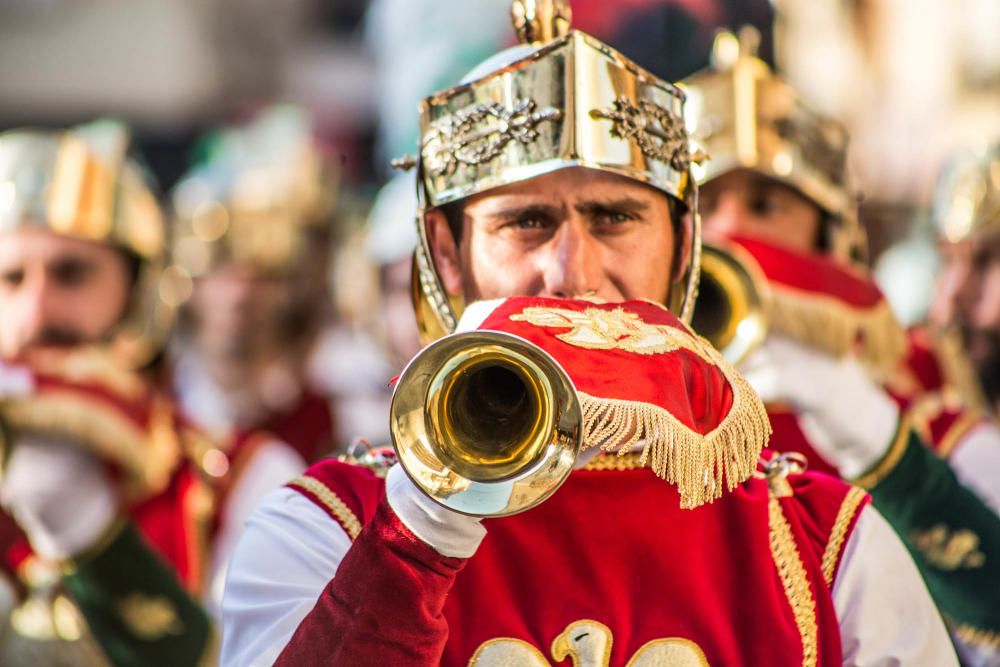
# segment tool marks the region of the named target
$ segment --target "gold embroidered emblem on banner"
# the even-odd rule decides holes
[[[538,307],[527,307],[520,313],[509,316],[512,321],[523,321],[540,327],[569,328],[569,332],[557,334],[557,338],[571,345],[586,349],[618,349],[644,355],[660,354],[683,349],[690,351],[709,363],[716,364],[715,356],[707,349],[707,344],[680,328],[647,323],[637,314],[618,308],[611,310],[591,308],[581,311],[560,308]]]

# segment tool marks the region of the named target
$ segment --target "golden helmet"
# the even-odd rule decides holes
[[[683,94],[676,86],[660,80],[592,36],[569,28],[570,10],[567,0],[514,0],[511,14],[521,45],[496,55],[475,69],[466,82],[423,99],[420,106],[420,141],[418,157],[395,160],[394,166],[417,169],[419,243],[415,258],[413,296],[418,322],[426,340],[453,331],[464,305],[444,291],[430,252],[424,214],[426,209],[441,206],[500,186],[529,179],[564,168],[585,167],[624,176],[660,189],[694,212],[698,190],[691,174],[692,155],[683,119]],[[692,254],[687,275],[672,288],[669,307],[685,321],[689,319],[698,277],[699,230],[697,215],[691,215]]]
[[[934,218],[941,236],[946,242],[957,243],[976,236],[1000,233],[1000,142],[984,150],[970,151],[954,158],[942,172],[934,198]]]
[[[858,221],[856,196],[850,184],[847,171],[848,133],[841,124],[809,107],[791,85],[773,73],[767,64],[755,56],[757,36],[752,30],[745,30],[739,38],[730,33],[719,33],[715,42],[711,66],[685,79],[680,85],[687,92],[686,120],[694,143],[708,154],[709,159],[693,169],[700,185],[734,170],[747,169],[767,175],[794,188],[826,212],[831,220],[826,241],[834,257],[847,261],[863,259],[866,251],[866,237]]]
[[[283,275],[301,268],[303,256],[316,245],[316,240],[329,234],[333,207],[336,197],[337,175],[318,150],[309,120],[300,109],[289,106],[277,106],[260,113],[252,122],[220,131],[209,141],[209,158],[189,172],[173,190],[175,225],[172,243],[172,273],[181,284],[229,262],[239,264],[264,273]],[[190,294],[190,288],[173,295],[179,306]]]
[[[171,311],[160,302],[159,293],[166,248],[164,219],[150,183],[137,163],[126,156],[129,139],[125,126],[113,121],[98,121],[65,131],[18,129],[0,134],[0,233],[26,227],[40,227],[59,234],[116,246],[137,259],[139,268],[128,311],[111,336],[112,349],[126,365],[143,365],[161,349],[173,320]]]

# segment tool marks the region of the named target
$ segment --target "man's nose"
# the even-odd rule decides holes
[[[561,225],[553,240],[551,250],[546,257],[547,264],[543,272],[546,293],[561,298],[572,298],[597,293],[601,286],[600,276],[601,272],[600,256],[596,241],[587,229],[584,220],[572,219]]]
[[[959,318],[967,319],[974,309],[980,295],[981,287],[980,274],[972,267],[968,265],[962,265],[955,273],[953,291],[953,302]]]
[[[711,206],[705,206],[701,208],[702,223],[706,230],[724,236],[736,236],[748,233],[749,211],[740,193],[726,191],[721,193],[714,200]]]
[[[58,311],[57,303],[58,297],[55,287],[46,277],[39,277],[26,283],[17,296],[17,309],[15,315],[18,332],[18,338],[25,344],[37,338],[52,322]]]

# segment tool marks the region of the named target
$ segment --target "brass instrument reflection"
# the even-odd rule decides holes
[[[425,348],[409,365],[397,383],[391,410],[391,434],[398,459],[415,484],[432,499],[453,510],[477,516],[504,516],[527,510],[548,498],[572,471],[583,441],[582,410],[574,384],[559,364],[541,348],[515,335],[492,331],[479,331],[450,335]]]
[[[767,338],[768,322],[765,310],[767,295],[765,282],[753,274],[752,264],[739,259],[739,248],[730,248],[704,242],[702,249],[700,286],[692,317],[692,328],[711,342],[733,366],[737,366],[749,356]]]

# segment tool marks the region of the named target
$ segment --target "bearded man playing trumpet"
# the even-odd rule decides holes
[[[250,522],[232,563],[224,604],[224,664],[547,665],[571,659],[577,665],[663,664],[688,665],[873,664],[886,658],[908,664],[956,664],[942,624],[905,549],[862,492],[831,478],[795,472],[796,460],[777,456],[758,469],[758,457],[769,431],[761,402],[725,361],[664,306],[686,318],[697,277],[698,216],[685,216],[697,200],[680,93],[586,34],[568,30],[568,9],[563,3],[515,2],[514,13],[523,44],[487,61],[458,86],[423,101],[419,179],[418,317],[425,331],[459,332],[425,348],[398,380],[390,422],[399,463],[382,479],[368,467],[325,461],[264,502]]]
[[[695,171],[701,184],[700,209],[707,237],[704,283],[715,300],[700,302],[694,326],[726,351],[768,405],[774,449],[804,453],[811,468],[838,475],[870,491],[875,503],[908,545],[969,664],[996,664],[1000,618],[995,591],[1000,570],[993,569],[986,553],[1000,545],[1000,474],[982,462],[1000,458],[1000,430],[977,414],[902,381],[914,356],[905,334],[862,263],[866,240],[857,218],[855,199],[846,178],[847,134],[838,123],[811,110],[790,87],[730,34],[717,40],[715,66],[683,81],[689,93],[688,118],[693,137],[714,159]]]
[[[19,603],[0,642],[0,664],[79,665],[194,665],[212,656],[211,623],[193,595],[205,581],[203,531],[213,509],[205,478],[188,455],[207,440],[189,428],[156,382],[155,361],[168,333],[172,314],[159,299],[166,247],[164,219],[150,184],[136,161],[127,155],[128,133],[117,123],[100,122],[64,131],[14,130],[0,134],[0,398],[0,500],[5,512],[0,523],[0,582],[16,589]]]

